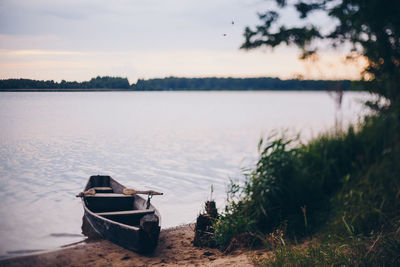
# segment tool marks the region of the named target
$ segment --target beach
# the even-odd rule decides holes
[[[51,251],[20,257],[7,259],[0,262],[0,266],[107,266],[201,266],[252,266],[252,258],[263,253],[261,250],[256,250],[238,249],[227,255],[216,249],[194,247],[192,243],[194,235],[194,224],[185,225],[167,229],[161,231],[158,245],[155,251],[149,255],[143,255],[127,250],[108,241],[103,239],[84,242],[57,250]]]

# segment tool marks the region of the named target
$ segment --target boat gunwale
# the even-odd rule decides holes
[[[82,199],[83,204],[85,211],[86,211],[91,215],[96,217],[100,219],[116,225],[118,225],[124,228],[130,229],[133,230],[138,231],[141,229],[138,227],[129,225],[120,223],[116,221],[111,220],[103,216],[97,214],[89,210],[86,205],[84,201],[84,199]],[[91,226],[97,231],[93,225]],[[90,223],[90,220],[89,221]]]
[[[140,227],[133,226],[125,224],[115,221],[109,219],[103,216],[99,215],[94,212],[91,211],[86,205],[85,201],[85,197],[82,197],[81,200],[86,213],[87,211],[89,214],[107,222],[117,225],[123,228],[130,229],[128,230],[140,231]],[[159,221],[158,226],[161,227],[161,217],[159,214],[158,210],[151,204],[151,206],[154,211],[158,216]],[[110,176],[108,175],[111,182],[111,180],[115,183],[124,188],[126,188],[127,187],[121,184]],[[89,190],[90,179],[90,177],[85,187],[85,192],[88,188]],[[135,198],[139,198],[143,200],[145,202],[146,200],[142,197],[138,195],[135,195]],[[91,224],[90,220],[88,220],[92,227],[93,228],[98,232],[95,227]],[[110,182],[110,187],[113,188],[111,184]],[[86,216],[85,213],[84,216]]]

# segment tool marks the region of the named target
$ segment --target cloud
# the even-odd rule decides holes
[[[19,56],[23,57],[30,56],[65,56],[65,55],[69,56],[74,55],[84,55],[86,54],[82,52],[70,51],[62,51],[42,50],[6,50],[2,49],[4,50],[0,50],[0,56],[6,56],[4,55],[17,57]]]
[[[259,23],[255,12],[266,9],[267,1],[253,0],[127,0],[56,0],[0,0],[0,71],[2,78],[17,77],[27,77],[37,79],[52,79],[85,80],[97,75],[113,75],[129,77],[133,81],[140,77],[145,78],[169,76],[268,76],[293,77],[297,72],[311,78],[354,77],[354,71],[344,67],[340,69],[330,68],[326,65],[318,67],[309,67],[297,60],[298,53],[292,49],[259,50],[246,53],[237,49],[243,41],[243,30],[245,26]],[[233,18],[236,24],[230,24]],[[337,62],[331,66],[339,66]],[[329,72],[324,75],[323,70]]]
[[[337,53],[326,53],[322,55],[323,61],[312,65],[298,60],[298,55],[295,51],[284,49],[278,49],[274,53],[258,51],[252,52],[237,51],[199,50],[183,51],[179,50],[171,51],[159,51],[139,52],[135,51],[113,52],[94,51],[81,53],[72,51],[22,51],[0,50],[0,68],[1,78],[23,77],[35,79],[72,80],[87,80],[98,75],[109,75],[127,77],[133,82],[140,78],[148,78],[172,76],[201,77],[213,76],[224,77],[246,77],[269,76],[284,78],[292,78],[300,74],[306,78],[343,79],[343,78],[352,79],[358,78],[361,65],[347,65],[342,62],[344,56]]]
[[[26,1],[20,0],[4,0],[4,6],[0,11],[0,34],[5,35],[38,36],[55,36],[62,42],[43,42],[41,45],[46,48],[58,49],[89,50],[94,48],[112,51],[136,49],[140,50],[163,49],[191,49],[195,48],[202,49],[206,48],[215,49],[238,49],[242,40],[242,32],[245,25],[257,21],[254,7],[243,8],[244,0],[224,0],[218,1],[206,0],[202,1],[186,0],[160,0],[110,1],[98,0],[94,1],[80,0],[69,1],[61,0],[57,1],[49,0]],[[32,48],[29,43],[17,44],[1,42],[0,48],[12,48],[16,45],[25,49],[41,49],[40,45]],[[220,40],[222,35],[228,33],[230,43]],[[236,21],[234,28],[230,23],[233,17]]]

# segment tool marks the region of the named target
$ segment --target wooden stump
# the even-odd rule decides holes
[[[195,229],[195,234],[193,242],[194,246],[203,247],[214,247],[216,246],[215,242],[213,238],[214,230],[213,224],[215,220],[216,220],[218,216],[218,212],[216,208],[216,204],[215,201],[207,201],[205,204],[205,209],[206,213],[201,214],[197,217]]]

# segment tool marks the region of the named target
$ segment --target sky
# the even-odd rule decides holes
[[[0,0],[0,79],[17,78],[26,78],[44,80],[69,80],[84,81],[97,76],[112,76],[127,77],[132,84],[138,79],[160,78],[169,76],[186,77],[258,77],[263,76],[278,77],[283,79],[299,77],[310,79],[358,79],[363,62],[344,64],[344,52],[339,50],[322,50],[319,63],[303,62],[298,59],[300,53],[295,48],[281,47],[270,49],[264,48],[247,51],[238,49],[244,40],[243,33],[246,26],[252,27],[258,24],[257,12],[262,12],[274,6],[270,0],[112,0]],[[283,20],[292,25],[298,23],[294,12],[290,10],[284,13]],[[322,27],[332,27],[332,22],[316,15]]]

